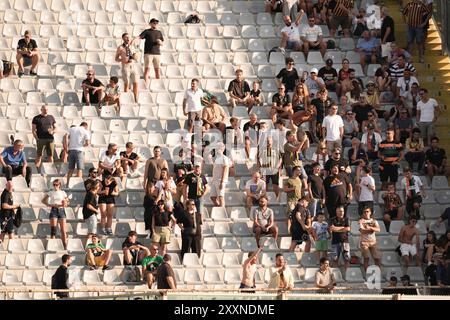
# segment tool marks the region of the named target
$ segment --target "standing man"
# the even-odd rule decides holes
[[[65,290],[69,289],[69,274],[68,269],[73,261],[72,256],[68,254],[64,254],[62,257],[62,265],[60,265],[52,277],[51,289],[60,290]],[[66,292],[55,292],[55,295],[59,298],[68,298],[70,293]]]
[[[164,168],[168,170],[169,167],[167,161],[161,157],[161,149],[159,146],[155,146],[153,150],[153,157],[147,160],[145,167],[144,179],[143,184],[145,186],[150,183],[155,184],[160,178],[161,174],[161,170]]]
[[[428,91],[426,88],[421,88],[419,92],[420,99],[417,103],[417,111],[416,120],[420,129],[425,146],[429,146],[431,143],[431,139],[434,134],[434,125],[439,115],[440,108],[436,100],[432,98],[429,98]]]
[[[243,267],[243,271],[242,280],[239,288],[242,289],[249,289],[256,288],[256,281],[255,276],[257,269],[256,262],[257,264],[259,253],[263,250],[260,247],[257,251],[253,251],[248,253],[248,257],[244,262]]]
[[[30,74],[32,76],[37,76],[36,69],[39,62],[39,53],[37,44],[35,40],[31,38],[31,32],[27,29],[24,34],[24,38],[18,41],[16,58],[19,67],[18,72],[18,76],[21,77],[24,75],[24,67],[31,65]]]
[[[331,243],[332,248],[331,252],[331,256],[333,263],[333,267],[339,267],[339,260],[341,253],[342,255],[345,269],[347,269],[349,265],[351,255],[350,254],[350,247],[349,238],[350,226],[348,218],[344,216],[345,210],[343,206],[341,206],[336,208],[336,216],[331,219],[330,225],[330,229],[332,238]]]
[[[282,158],[278,148],[274,148],[273,144],[273,140],[271,136],[268,136],[266,140],[266,147],[259,147],[258,160],[258,168],[262,174],[262,178],[265,179],[266,186],[272,181],[273,190],[277,198],[279,197],[279,182],[280,172],[282,164]]]
[[[202,171],[201,163],[194,163],[194,169],[191,173],[187,174],[184,180],[183,198],[188,199],[194,201],[197,212],[201,214],[202,212],[202,198],[209,190],[209,186],[206,178]]]
[[[92,68],[88,69],[86,74],[87,78],[82,81],[81,87],[83,91],[82,99],[82,103],[84,103],[88,106],[92,104],[96,104],[100,107],[102,99],[103,91],[105,89],[101,81],[95,78],[95,70]]]
[[[144,56],[144,77],[146,86],[148,87],[149,83],[150,64],[152,63],[154,68],[155,74],[155,79],[160,79],[160,57],[161,53],[160,48],[163,44],[164,39],[162,34],[160,30],[157,30],[157,26],[159,22],[155,17],[150,20],[150,28],[143,31],[139,36],[140,39],[145,39]]]
[[[84,148],[90,145],[90,133],[88,130],[88,124],[84,121],[78,126],[71,126],[68,132],[64,137],[64,145],[68,150],[68,168],[67,181],[66,186],[69,187],[69,182],[76,165],[77,167],[77,177],[81,178],[84,168]]]
[[[225,187],[228,182],[229,170],[232,164],[231,159],[224,155],[225,146],[222,142],[218,142],[216,150],[216,157],[214,161],[213,167],[211,187],[211,191],[210,196],[214,206],[225,207],[225,202],[224,198],[225,194]]]
[[[124,91],[128,92],[132,83],[134,97],[136,104],[138,101],[138,82],[139,76],[136,70],[135,64],[138,60],[138,56],[136,52],[133,52],[131,46],[132,44],[128,33],[123,33],[122,38],[123,42],[117,49],[115,57],[115,61],[121,62],[122,66],[122,77],[124,84]]]
[[[338,110],[338,107],[336,103],[333,103],[330,108],[329,114],[324,119],[322,125],[322,135],[326,141],[328,153],[331,154],[335,148],[341,147],[342,143],[342,140],[344,132],[344,124],[341,116],[337,114]]]
[[[15,210],[21,206],[13,203],[13,193],[12,195],[13,188],[12,181],[7,181],[5,187],[5,188],[1,194],[1,199],[0,222],[1,231],[0,236],[0,243],[3,242],[6,232],[8,235],[9,239],[13,239],[14,229],[13,219],[15,214],[14,210]]]
[[[417,221],[416,217],[410,216],[408,224],[402,227],[399,234],[398,239],[400,245],[400,249],[403,261],[407,270],[409,266],[410,262],[410,256],[416,260],[416,265],[420,267],[420,259],[419,255],[420,245],[420,237],[418,228],[416,226]],[[412,243],[415,236],[415,244]]]
[[[398,141],[394,140],[395,133],[393,128],[388,128],[386,132],[386,140],[383,140],[379,145],[379,157],[381,161],[379,166],[380,174],[380,179],[382,183],[382,190],[385,191],[387,186],[387,183],[390,182],[396,183],[398,179],[398,167],[399,163],[403,158],[403,148],[402,144]]]
[[[360,242],[361,255],[363,256],[363,263],[364,269],[366,272],[369,262],[369,252],[374,260],[376,266],[381,267],[380,261],[380,257],[377,245],[376,233],[381,231],[377,220],[372,218],[372,212],[370,208],[363,209],[363,215],[359,220]]]
[[[12,146],[6,147],[3,151],[0,156],[0,164],[3,168],[2,170],[5,175],[7,181],[12,181],[13,176],[22,175],[25,179],[27,183],[28,187],[30,187],[31,176],[32,172],[31,167],[27,166],[27,161],[25,157],[25,153],[23,152],[24,144],[22,140],[15,140]]]
[[[201,119],[203,107],[201,101],[204,95],[204,91],[199,87],[199,80],[195,78],[191,80],[191,88],[186,91],[184,97],[182,104],[183,108],[183,112],[185,116],[188,116],[188,120],[189,132],[193,133],[194,125],[195,121]]]
[[[404,191],[405,207],[406,211],[410,216],[414,216],[419,220],[420,216],[419,210],[422,202],[422,197],[426,196],[422,181],[419,177],[412,174],[412,169],[406,166],[403,170],[404,177],[401,182]]]
[[[201,212],[196,211],[195,202],[192,200],[186,200],[186,207],[181,210],[180,215],[177,219],[177,223],[181,230],[182,239],[181,258],[182,260],[185,253],[193,252],[197,254],[200,259],[201,252],[201,244],[202,238],[201,231],[202,219]],[[182,202],[178,205],[182,207]]]
[[[32,132],[37,144],[37,154],[35,162],[36,167],[40,169],[42,157],[44,147],[48,157],[48,162],[53,163],[53,157],[55,145],[54,144],[54,134],[56,130],[55,122],[56,122],[53,116],[48,114],[48,108],[45,104],[41,108],[41,113],[33,118],[32,123]]]
[[[336,32],[340,25],[341,26],[345,37],[348,38],[351,36],[350,30],[352,23],[352,12],[354,5],[354,0],[336,0],[334,8],[328,8],[331,12],[330,23],[330,34],[331,38],[334,38]]]
[[[337,207],[343,206],[346,209],[350,202],[353,196],[353,188],[347,174],[339,171],[339,167],[336,164],[331,167],[330,175],[327,176],[323,183],[325,192],[325,203],[327,210],[329,218],[333,218],[335,216]]]
[[[228,87],[229,99],[230,104],[233,108],[238,105],[245,105],[248,98],[250,98],[250,88],[248,83],[244,79],[243,72],[240,68],[235,71],[236,78],[230,82]]]
[[[395,27],[394,20],[388,14],[388,10],[386,6],[381,9],[381,17],[382,21],[381,30],[381,54],[383,59],[387,60],[390,55],[391,51],[391,43],[395,41]]]
[[[424,47],[425,39],[424,28],[430,18],[432,13],[431,13],[426,5],[420,0],[413,0],[406,5],[402,12],[403,14],[403,19],[407,26],[408,27],[407,34],[408,47],[407,51],[412,54],[414,39],[416,42],[418,47],[419,55],[419,59],[420,63],[424,63],[423,53],[424,55]]]

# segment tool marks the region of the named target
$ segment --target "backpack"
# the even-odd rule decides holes
[[[13,69],[13,62],[11,62],[6,60],[2,60],[3,64],[3,73],[4,77],[8,76]]]
[[[126,272],[125,273],[125,277],[124,282],[127,283],[131,282],[132,283],[141,282],[141,271],[139,267],[137,266],[128,266],[124,269],[128,271]]]
[[[187,19],[186,19],[184,23],[187,24],[197,24],[201,22],[201,21],[197,15],[196,15],[193,14],[189,15]]]
[[[22,224],[23,216],[22,208],[19,205],[19,208],[17,208],[16,212],[13,218],[13,223],[16,228],[20,228],[21,224]]]
[[[274,52],[282,52],[284,55],[284,52],[279,48],[281,47],[274,47],[269,51],[268,56],[268,62],[270,62],[270,55]]]

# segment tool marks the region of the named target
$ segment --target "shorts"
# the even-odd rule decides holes
[[[341,254],[342,252],[342,256],[345,261],[350,261],[351,256],[350,253],[350,244],[347,242],[341,242],[343,243],[338,243],[332,244],[331,251],[331,259],[334,261],[338,261]]]
[[[309,50],[319,50],[320,48],[320,42],[319,45],[314,46],[310,45],[309,46]]]
[[[23,59],[23,63],[24,67],[26,67],[32,65],[32,58],[24,55],[22,55]]]
[[[316,240],[315,242],[315,246],[317,251],[327,251],[328,249],[328,241],[326,240]]]
[[[343,30],[346,29],[350,29],[352,22],[349,16],[334,16],[331,18],[330,25],[331,29],[336,30],[338,30],[339,26],[341,26]]]
[[[270,229],[267,231],[263,231],[261,227],[261,235],[267,235],[271,234]],[[252,229],[253,233],[256,233],[256,226],[254,223]],[[273,228],[273,227],[274,226],[270,227]]]
[[[90,218],[85,219],[85,222],[87,226],[88,231],[86,232],[91,233],[97,234],[97,225],[98,219],[97,221],[97,216],[98,215],[94,214],[89,217]]]
[[[389,215],[392,220],[397,218],[398,214],[398,210],[397,208],[395,209],[385,211],[385,213],[383,213]]]
[[[43,150],[45,147],[46,153],[48,157],[53,156],[55,148],[54,140],[46,139],[38,139],[37,142],[37,156],[40,157],[43,155]]]
[[[360,242],[360,247],[363,258],[369,258],[369,253],[372,255],[373,259],[380,259],[379,251],[378,250],[377,243],[375,242]]]
[[[69,150],[68,157],[68,169],[70,170],[74,170],[76,165],[78,170],[84,170],[84,153],[83,151],[73,150]]]
[[[272,181],[272,184],[275,185],[279,185],[279,175],[278,173],[276,174],[270,175],[266,175],[265,180],[266,184],[269,184],[270,181]]]
[[[169,228],[170,227],[160,227],[156,226],[155,228],[155,232],[153,233],[152,242],[157,243],[164,244],[166,244],[170,243],[171,231]]]
[[[129,64],[122,65],[122,77],[124,84],[124,85],[128,85],[131,83],[137,83],[139,77],[137,74],[136,69],[134,63],[127,63]]]
[[[389,56],[392,50],[391,47],[391,42],[386,42],[386,43],[381,45],[381,50],[383,59],[384,58]]]
[[[402,256],[409,256],[409,255],[413,256],[417,255],[417,248],[415,245],[402,243],[400,246],[400,249]]]
[[[200,120],[201,118],[201,111],[191,111],[189,112],[188,113],[188,119],[189,125],[193,125],[196,120],[196,118],[197,114]]]
[[[95,265],[99,267],[103,267],[105,264],[105,258],[104,260],[103,255],[99,255],[101,256],[96,256],[94,257]]]
[[[211,182],[210,197],[224,197],[225,195],[225,187],[220,190],[220,181],[213,181]],[[226,184],[225,181],[224,184]]]
[[[10,218],[4,218],[0,221],[2,221],[1,231],[2,229],[1,233],[6,233],[11,234],[15,231],[14,230],[13,218],[12,217]],[[5,225],[2,224],[5,223]]]
[[[302,230],[292,230],[291,233],[293,243],[294,241],[299,245],[301,244],[305,241],[310,241],[310,237],[308,233]]]
[[[301,47],[301,45],[300,41],[297,41],[287,40],[286,47],[286,49],[296,49],[300,47]]]
[[[154,68],[157,69],[160,67],[160,55],[146,54],[144,54],[144,68],[148,68],[150,67],[150,63],[152,63]]]
[[[396,183],[398,179],[398,165],[385,164],[381,164],[379,165],[383,166],[383,170],[380,170],[380,178],[381,182],[388,182],[388,181]]]
[[[52,207],[50,211],[49,219],[66,219],[65,209],[63,208],[56,208]]]
[[[105,196],[107,197],[102,197],[98,199],[98,204],[115,204],[115,198],[112,196]]]
[[[425,39],[424,29],[420,27],[409,27],[408,25],[407,32],[407,39],[408,43],[412,43],[415,39],[416,41],[416,43],[423,43]]]

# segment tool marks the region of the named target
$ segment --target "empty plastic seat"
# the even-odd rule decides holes
[[[113,269],[109,270],[105,270],[104,273],[103,278],[103,282],[107,285],[118,285],[123,284],[123,282],[120,275],[120,271],[117,269]]]
[[[300,261],[302,266],[307,267],[314,267],[318,265],[317,255],[314,253],[308,253],[304,252],[302,255],[301,259]]]
[[[44,267],[43,263],[42,254],[27,254],[25,258],[25,267],[27,267],[29,269],[40,269]]]
[[[254,251],[258,249],[256,242],[256,239],[253,237],[243,237],[241,240],[241,248],[243,252],[250,252]]]
[[[247,224],[248,223],[240,222],[234,222],[232,228],[233,233],[235,236],[242,237],[251,236],[252,234]]]
[[[345,279],[347,282],[354,283],[363,283],[364,281],[363,275],[360,267],[351,267],[347,269],[345,275]]]
[[[401,229],[405,224],[403,221],[393,220],[395,221],[391,221],[390,227],[389,229],[390,233],[394,235],[398,235],[399,234]]]
[[[7,286],[18,286],[22,285],[22,281],[20,281],[21,275],[22,272],[18,270],[4,270],[2,276],[2,283]]]
[[[432,182],[432,189],[436,190],[449,189],[449,185],[448,182],[447,177],[443,176],[434,176]]]
[[[9,253],[11,254],[7,254],[5,260],[5,267],[9,269],[22,269],[24,268],[25,256],[27,255],[23,254]]]
[[[68,252],[72,253],[79,252],[84,252],[85,250],[85,249],[81,240],[82,239],[74,238],[69,238],[68,241],[67,248]]]
[[[229,224],[225,222],[216,222],[214,225],[214,234],[218,235],[219,236],[232,236]]]
[[[89,285],[101,285],[101,281],[98,274],[96,270],[85,270],[83,273],[82,280],[84,284]]]
[[[199,259],[196,253],[185,253],[183,257],[183,266],[188,268],[190,267],[197,268],[201,266]]]
[[[27,245],[27,251],[31,253],[42,253],[45,251],[44,246],[41,239],[29,239]]]
[[[8,243],[8,249],[7,247],[8,252],[13,253],[25,253],[29,250],[26,250],[24,245],[21,239],[10,239]]]
[[[203,241],[203,245],[202,247],[205,252],[220,252],[222,251],[216,238],[204,238]]]
[[[203,279],[206,284],[223,284],[224,269],[215,268],[209,267],[211,268],[206,267],[205,270]]]
[[[276,254],[272,252],[263,252],[260,259],[262,265],[266,268],[268,268],[275,265],[275,260],[276,260],[275,256]]]
[[[397,253],[393,251],[385,251],[387,252],[382,252],[381,263],[384,266],[397,266],[401,263],[399,261],[399,257]]]
[[[42,274],[40,271],[39,273],[35,270],[26,270],[23,272],[22,281],[25,285],[41,285],[42,283]]]
[[[224,282],[227,284],[238,284],[241,282],[242,274],[242,270],[240,269],[234,268],[230,268],[225,270],[224,278]]]

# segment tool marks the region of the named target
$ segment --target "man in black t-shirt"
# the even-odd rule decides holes
[[[86,224],[88,229],[88,233],[97,234],[97,216],[100,212],[98,206],[97,195],[100,188],[100,181],[96,180],[90,185],[90,189],[86,194],[83,204],[82,215],[83,213],[83,218]]]
[[[0,243],[2,242],[6,233],[8,234],[9,239],[13,239],[14,227],[13,222],[14,210],[20,207],[13,204],[12,186],[12,181],[7,181],[4,189],[1,195],[1,201],[0,220],[1,228],[0,239]]]
[[[289,119],[293,113],[292,105],[290,97],[286,91],[286,87],[283,83],[278,86],[278,92],[273,95],[272,100],[272,107],[270,112],[271,114],[272,121],[274,124],[277,120],[277,117],[280,117],[282,119]]]
[[[286,89],[286,91],[294,91],[297,84],[299,80],[300,79],[297,71],[294,66],[294,60],[290,57],[289,57],[285,59],[286,67],[280,70],[280,71],[276,77],[278,84],[278,85],[283,84],[285,85]]]
[[[51,288],[52,289],[69,289],[69,282],[68,284],[69,274],[68,269],[70,266],[72,262],[72,256],[68,254],[64,254],[62,257],[62,265],[60,265],[52,277]],[[55,295],[59,298],[67,298],[69,297],[69,293],[67,292],[56,292]]]
[[[352,199],[353,189],[347,174],[343,173],[339,173],[339,169],[338,165],[333,165],[331,168],[331,173],[324,181],[325,196],[326,202],[326,207],[328,212],[329,218],[333,218],[336,214],[336,208],[343,205],[346,211],[348,205]]]
[[[325,163],[324,168],[326,171],[327,175],[329,175],[332,167],[336,164],[339,168],[339,172],[342,173],[349,175],[351,172],[351,168],[349,164],[348,160],[343,157],[341,148],[337,148],[335,149],[334,149],[332,154],[328,161]]]
[[[27,29],[24,34],[24,38],[18,41],[17,50],[17,56],[16,54],[17,62],[19,67],[18,72],[18,76],[22,77],[24,73],[24,66],[31,66],[30,75],[35,76],[37,75],[36,70],[37,65],[39,61],[39,54],[37,44],[35,40],[31,38],[31,32]]]
[[[163,260],[164,262],[158,267],[157,274],[157,289],[176,289],[177,287],[175,275],[173,269],[171,265],[171,257],[168,253],[163,256]],[[162,296],[165,293],[161,293]]]
[[[329,109],[332,103],[332,100],[328,97],[328,93],[327,89],[323,88],[318,91],[315,99],[311,100],[311,104],[315,106],[317,112],[315,121],[317,126],[316,135],[317,137],[321,136],[321,125],[324,119],[325,115],[329,113]]]
[[[425,166],[427,174],[432,181],[434,175],[438,175],[440,174],[448,176],[450,175],[450,170],[447,166],[447,158],[446,154],[445,149],[439,148],[439,138],[434,136],[431,140],[431,144],[430,148],[426,151],[425,156],[425,162],[426,162]]]
[[[336,84],[338,79],[338,75],[336,70],[333,66],[333,60],[329,58],[326,61],[326,66],[322,67],[318,72],[318,76],[324,80],[325,84],[327,90],[332,91],[336,91]]]
[[[238,105],[245,105],[250,97],[250,86],[244,78],[243,74],[243,70],[237,69],[235,73],[236,78],[229,82],[227,91],[229,95],[229,100],[230,104],[233,108]]]
[[[382,21],[381,30],[381,40],[382,58],[386,58],[390,55],[391,49],[391,43],[396,41],[395,40],[395,26],[394,21],[388,14],[387,9],[388,8],[384,7],[381,10],[381,17]]]
[[[202,213],[201,209],[202,205],[202,197],[208,192],[209,188],[206,177],[202,172],[201,163],[195,163],[193,172],[187,174],[184,180],[184,188],[183,193],[184,199],[194,200],[197,212]]]
[[[33,135],[36,140],[37,148],[37,155],[35,161],[36,167],[40,169],[42,157],[44,147],[48,158],[48,162],[53,163],[54,145],[54,134],[56,130],[55,121],[54,117],[48,113],[48,108],[45,104],[41,108],[41,113],[32,119],[32,131]]]
[[[323,206],[325,202],[325,196],[322,176],[320,174],[321,168],[319,162],[312,163],[312,174],[308,176],[308,191],[310,198],[309,210],[314,217],[317,213],[322,211]]]
[[[125,176],[128,172],[128,168],[132,168],[130,173],[133,175],[138,175],[137,168],[138,168],[138,164],[141,160],[140,156],[134,152],[133,153],[134,146],[132,142],[127,142],[126,145],[126,150],[120,152],[121,165],[124,171]]]
[[[148,86],[149,82],[150,64],[152,63],[154,68],[155,74],[155,79],[160,79],[160,57],[161,55],[160,48],[163,44],[164,39],[162,34],[160,30],[157,30],[157,26],[159,22],[155,17],[150,20],[150,28],[145,30],[140,34],[138,38],[145,39],[144,54],[144,77],[146,85]]]
[[[102,100],[102,96],[104,87],[101,81],[95,78],[95,69],[88,69],[86,74],[87,78],[82,81],[81,87],[83,91],[82,102],[88,106],[92,104],[98,104],[100,108],[100,103]]]
[[[122,245],[122,250],[124,255],[123,260],[123,265],[139,265],[144,258],[150,254],[149,249],[137,241],[137,233],[134,231],[130,231],[127,238],[125,240]]]
[[[349,241],[348,234],[350,230],[350,226],[348,218],[344,217],[345,209],[342,205],[336,208],[336,216],[331,219],[330,228],[331,233],[332,237],[332,253],[333,267],[339,267],[339,258],[342,253],[342,257],[343,255],[345,269],[348,268],[351,255],[350,254],[350,246]]]

